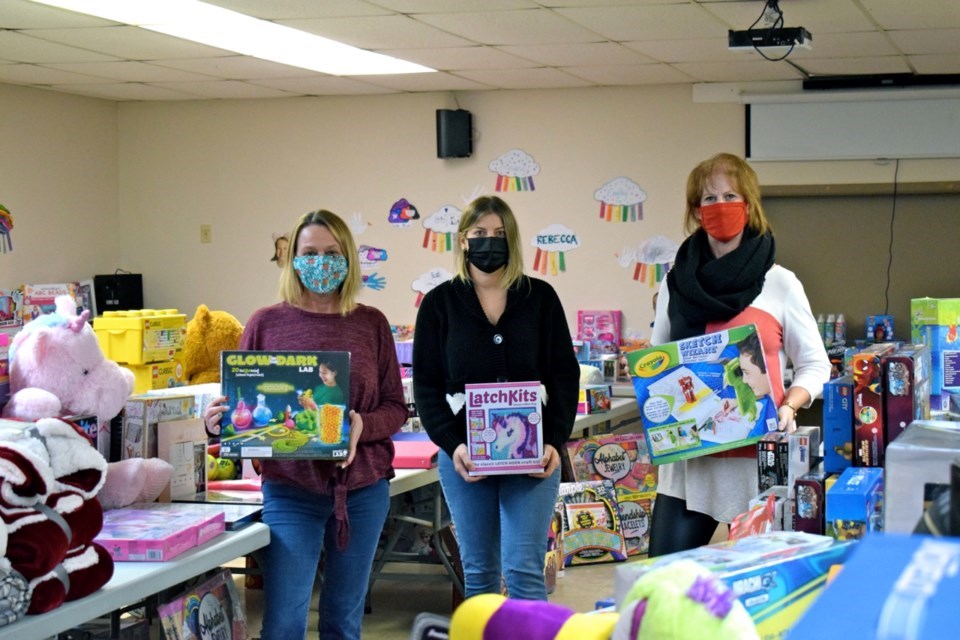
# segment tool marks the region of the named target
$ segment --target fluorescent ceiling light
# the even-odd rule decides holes
[[[361,49],[295,29],[195,0],[31,0],[38,3],[95,16],[267,60],[333,75],[401,74],[431,72],[436,70],[421,65]]]

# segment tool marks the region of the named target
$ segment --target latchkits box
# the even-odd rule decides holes
[[[777,413],[756,326],[751,324],[627,353],[628,367],[633,383],[651,458],[655,465],[706,455],[755,443],[765,434],[777,429]]]

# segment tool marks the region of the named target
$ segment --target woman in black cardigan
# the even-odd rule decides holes
[[[508,205],[498,197],[483,196],[470,203],[460,219],[455,255],[457,275],[426,294],[420,306],[414,335],[413,374],[415,401],[424,429],[442,450],[439,461],[440,482],[454,521],[464,571],[466,596],[500,592],[502,572],[510,598],[547,600],[543,572],[548,530],[560,479],[560,452],[571,431],[576,415],[579,372],[565,315],[557,294],[547,282],[524,276],[520,236],[516,220]],[[543,415],[543,474],[470,476],[474,466],[467,453],[464,384],[539,380],[545,392]]]

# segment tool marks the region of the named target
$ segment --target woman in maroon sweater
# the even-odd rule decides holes
[[[350,446],[348,458],[341,462],[306,460],[262,460],[264,504],[263,519],[271,528],[271,541],[265,552],[263,640],[304,638],[307,614],[320,554],[324,551],[324,583],[320,599],[320,638],[360,638],[364,601],[374,555],[389,506],[389,479],[393,477],[393,447],[390,436],[400,430],[407,414],[393,339],[386,318],[379,310],[355,302],[361,283],[356,247],[348,226],[335,214],[322,210],[303,215],[289,237],[293,239],[292,258],[284,263],[280,287],[281,303],[256,310],[247,323],[240,344],[240,350],[350,351]],[[220,398],[203,412],[208,431],[218,435],[221,414],[229,409],[228,398]]]

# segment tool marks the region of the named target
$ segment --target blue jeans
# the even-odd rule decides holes
[[[261,640],[299,640],[305,637],[309,606],[322,550],[324,552],[323,583],[320,595],[319,618],[319,636],[322,640],[359,639],[367,589],[374,556],[389,508],[389,483],[384,479],[370,486],[348,492],[347,499],[350,533],[347,549],[337,550],[333,496],[317,495],[289,485],[268,482],[263,485],[264,505],[262,519],[270,528],[271,540],[265,551],[263,571],[264,611]]]
[[[544,567],[548,532],[557,497],[560,478],[559,468],[549,478],[539,479],[524,475],[491,475],[475,483],[468,483],[456,472],[449,456],[441,450],[438,468],[442,489],[453,520],[463,568],[466,597],[484,593],[500,593],[502,573],[510,598],[533,600],[548,600],[544,579]]]

